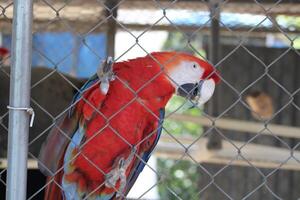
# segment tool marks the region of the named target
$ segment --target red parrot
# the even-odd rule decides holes
[[[10,65],[10,61],[9,56],[10,52],[7,48],[3,47],[0,47],[0,67],[1,65],[4,66],[8,66]]]
[[[167,52],[156,52],[143,57],[121,62],[114,63],[107,61],[98,73],[91,78],[81,89],[79,93],[74,97],[72,109],[53,127],[43,145],[39,157],[39,168],[48,178],[45,200],[58,200],[62,199],[69,200],[92,199],[101,200],[124,199],[147,162],[160,137],[164,115],[164,109],[171,96],[175,93],[188,99],[198,105],[203,104],[210,99],[219,80],[218,72],[210,64],[199,58],[185,53]]]

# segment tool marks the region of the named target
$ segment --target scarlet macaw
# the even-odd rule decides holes
[[[201,59],[185,53],[167,52],[157,52],[143,57],[112,64],[108,61],[103,68],[86,83],[75,97],[73,103],[74,107],[51,131],[41,150],[39,158],[39,168],[48,178],[45,200],[57,200],[64,199],[68,200],[91,199],[101,200],[124,199],[143,169],[159,139],[161,132],[165,106],[174,93],[187,98],[200,106],[210,99],[219,80],[218,74],[210,64]]]

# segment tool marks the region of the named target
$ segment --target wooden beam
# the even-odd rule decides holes
[[[252,0],[231,0],[226,3],[221,5],[222,11],[225,12],[244,13],[261,14],[265,14],[265,10],[268,10],[268,13],[277,15],[279,14],[294,15],[299,16],[300,5],[300,1],[296,0],[285,1],[283,0],[278,4],[274,7],[274,0],[268,0],[260,1],[259,5]],[[103,10],[103,3],[100,3],[100,1],[90,0],[74,0],[71,2],[66,4],[65,0],[54,0],[50,2],[51,6],[58,11],[62,18],[64,16],[66,17],[80,19],[84,18],[89,19],[94,18],[98,16],[99,12],[94,12],[97,10]],[[175,3],[170,2],[170,0],[160,0],[158,4],[150,0],[128,0],[120,3],[119,8],[124,9],[157,10],[161,7],[171,9],[181,9],[197,11],[208,11],[207,3],[197,0],[192,0],[178,1]],[[43,18],[48,18],[49,15],[52,18],[56,16],[56,12],[51,7],[44,3],[39,1],[34,3],[34,17]],[[8,17],[13,16],[11,11],[13,6],[8,6],[7,0],[0,0],[0,4],[5,10],[4,14]],[[64,8],[61,11],[60,8]],[[37,16],[36,13],[40,13]]]
[[[39,2],[35,3],[33,11],[34,20],[33,27],[34,32],[59,31],[71,31],[70,28],[78,32],[85,33],[93,29],[93,33],[107,30],[107,26],[105,20],[105,12],[106,10],[100,2],[88,0],[83,3],[82,0],[73,1],[64,7],[65,3],[60,0],[56,0],[51,3],[52,7],[56,8],[56,11],[52,9],[46,4]],[[229,3],[222,6],[222,12],[265,14],[259,6],[254,6],[252,3],[246,4],[239,3],[237,8],[236,3]],[[0,0],[0,6],[5,8],[3,15],[0,16],[0,32],[11,33],[11,29],[13,12],[13,6],[11,5],[6,8],[7,2]],[[295,15],[299,17],[300,4],[283,4],[281,3],[269,11],[269,15],[275,16],[279,14]],[[161,9],[152,2],[147,0],[133,0],[120,3],[119,9],[143,9],[141,10],[151,9],[151,5],[155,10]],[[169,9],[185,9],[193,11],[208,11],[207,5],[198,1],[180,1],[171,6]],[[131,23],[129,24],[124,24],[127,28],[135,30],[144,30],[152,24],[139,24]],[[264,28],[258,27],[252,31],[255,33],[281,33],[277,28]],[[153,30],[159,30],[172,31],[177,29],[167,25],[157,25],[150,28]],[[177,26],[184,31],[194,31],[199,29],[199,26]],[[231,30],[235,32],[246,32],[251,28],[247,27],[232,27]],[[232,35],[226,28],[220,27],[221,34],[228,33]],[[299,34],[300,30],[292,31],[288,29],[283,29],[287,33],[292,33]],[[209,27],[203,27],[201,31],[208,32]],[[166,1],[163,1],[161,5],[170,3]],[[58,9],[63,7],[63,10]],[[257,10],[250,10],[255,8]],[[103,19],[104,21],[100,23]]]
[[[28,169],[38,169],[37,161],[33,159],[28,159],[27,166]],[[0,169],[6,169],[7,167],[8,162],[6,158],[0,158]]]
[[[210,150],[206,148],[207,142],[207,138],[202,138],[195,142],[196,138],[180,137],[176,136],[177,142],[171,137],[167,135],[163,135],[160,140],[154,154],[159,158],[180,160],[178,159],[188,160],[196,164],[195,162],[200,163],[211,163],[223,165],[232,165],[263,168],[278,168],[286,170],[300,170],[300,163],[293,158],[288,159],[291,155],[291,151],[288,149],[255,144],[252,143],[242,146],[246,143],[235,141],[231,141],[238,147],[242,147],[240,151],[240,157],[238,149],[233,146],[230,142],[223,140],[222,143],[222,149],[216,150]],[[37,165],[37,161],[33,159],[28,159],[28,169],[38,169]],[[7,168],[7,159],[3,158],[0,161],[0,169]],[[300,151],[294,151],[293,156],[298,160],[300,160]],[[186,149],[181,145],[187,147],[192,144],[193,144],[190,148]]]
[[[184,32],[193,32],[199,30],[201,30],[199,32],[207,34],[209,34],[209,31],[210,27],[204,26],[197,26],[193,25],[189,26],[185,25],[177,25],[176,27],[168,25],[154,25],[156,26],[152,26],[150,30],[163,31],[176,31],[179,29]],[[221,35],[236,36],[233,34],[238,33],[248,33],[248,32],[250,28],[242,27],[234,27],[230,28],[231,30],[232,31],[228,31],[228,29],[223,27],[220,27],[220,31]],[[264,36],[268,33],[279,33],[283,34],[276,28],[264,28],[258,27],[248,34],[251,36],[252,35],[257,35]],[[144,30],[150,27],[152,25],[150,24],[129,24],[125,23],[124,25],[129,29],[136,30]],[[294,30],[294,31],[286,29],[282,29],[284,30],[284,32],[288,33],[299,34],[300,30]]]
[[[92,33],[101,33],[107,31],[107,26],[105,23],[99,26],[96,25],[101,21],[94,21],[92,20],[88,22],[83,21],[69,20],[67,22],[69,26],[66,26],[58,21],[51,23],[41,20],[43,21],[34,21],[33,26],[34,32],[63,32],[75,30],[76,31],[83,34],[87,32],[92,29]],[[255,28],[248,36],[261,37],[265,37],[267,33],[282,34],[279,30],[275,28],[267,29],[269,28]],[[236,28],[231,28],[232,32],[228,31],[226,28],[222,27],[220,29],[221,36],[234,36],[234,34],[240,35],[242,33],[246,33],[250,30],[242,27]],[[7,34],[11,33],[12,20],[2,19],[0,17],[0,28],[1,32]],[[143,31],[147,29],[152,25],[148,24],[129,24],[125,23],[124,26],[130,30],[139,31]],[[156,25],[151,27],[150,31],[177,31],[176,27],[165,25]],[[190,26],[178,25],[177,27],[184,32],[191,32],[199,30],[200,26]],[[200,33],[209,35],[209,27],[204,27],[200,29]],[[285,32],[291,34],[300,34],[300,30],[291,31],[286,29]],[[117,25],[118,30],[121,31],[124,29],[119,25]],[[68,29],[72,26],[72,30]],[[93,29],[94,26],[97,28]]]
[[[225,4],[221,4],[222,11],[225,12],[244,13],[261,14],[265,14],[265,10],[267,10],[269,14],[278,14],[295,15],[299,16],[300,1],[296,0],[282,0],[278,5],[274,6],[275,3],[274,0],[267,0],[259,1],[260,4],[258,4],[253,0],[228,0]],[[160,7],[165,7],[169,9],[182,9],[182,8],[190,10],[199,10],[208,11],[207,3],[203,2],[205,1],[193,0],[178,1],[173,4],[168,0],[160,0],[159,3]],[[120,8],[131,9],[158,9],[158,4],[154,4],[152,0],[128,0],[121,4]]]
[[[288,170],[300,170],[300,163],[293,158],[288,160],[291,154],[291,151],[287,149],[255,144],[251,143],[246,145],[240,150],[241,156],[239,156],[238,149],[233,146],[230,142],[223,140],[222,143],[222,149],[214,150],[210,150],[206,148],[208,140],[204,138],[199,139],[196,143],[189,148],[188,151],[185,149],[169,136],[165,136],[161,138],[155,151],[155,155],[160,158],[171,159],[181,159],[188,160],[193,162],[218,164],[225,165],[232,165],[263,168],[278,168]],[[192,138],[185,138],[177,137],[178,141],[187,147],[196,140]],[[300,160],[300,151],[294,151],[293,153],[294,157]],[[238,147],[242,146],[246,143],[235,141],[231,141]],[[192,157],[194,161],[185,153],[186,152]]]
[[[213,125],[218,128],[228,130],[235,131],[243,133],[247,132],[248,133],[256,134],[259,133],[263,135],[274,135],[282,137],[295,138],[296,138],[300,139],[300,127],[296,127],[280,125],[276,124],[269,124],[269,123],[265,125],[264,123],[252,122],[240,120],[232,119],[226,119],[222,118],[215,120],[214,125],[211,120],[205,117],[201,116],[202,117],[198,117],[187,115],[178,114],[174,114],[167,118],[170,119],[178,121],[186,121],[196,123],[207,127],[208,126],[213,126]],[[267,127],[270,131],[266,130],[265,127]],[[271,130],[272,134],[270,132]]]

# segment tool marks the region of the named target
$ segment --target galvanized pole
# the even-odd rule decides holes
[[[9,113],[8,162],[8,173],[7,178],[6,199],[8,200],[26,200],[27,166],[28,143],[29,123],[29,115],[32,110],[30,108],[30,91],[31,69],[32,34],[32,10],[33,5],[32,0],[14,0],[13,23],[12,48],[12,61],[10,81],[10,104],[8,108],[10,109]]]

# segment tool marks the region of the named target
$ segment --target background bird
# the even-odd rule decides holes
[[[219,80],[218,72],[208,63],[203,60],[189,54],[172,52],[156,52],[143,57],[121,62],[113,63],[109,60],[105,62],[99,72],[95,75],[85,84],[74,98],[70,111],[63,116],[51,131],[40,152],[39,168],[45,175],[49,176],[45,199],[49,200],[70,199],[96,199],[100,200],[119,199],[124,199],[147,162],[160,137],[164,115],[164,108],[171,97],[175,93],[188,99],[196,105],[202,105],[210,99]]]
[[[7,48],[3,47],[0,47],[0,65],[6,66],[10,65],[10,63],[9,56],[10,52]]]

